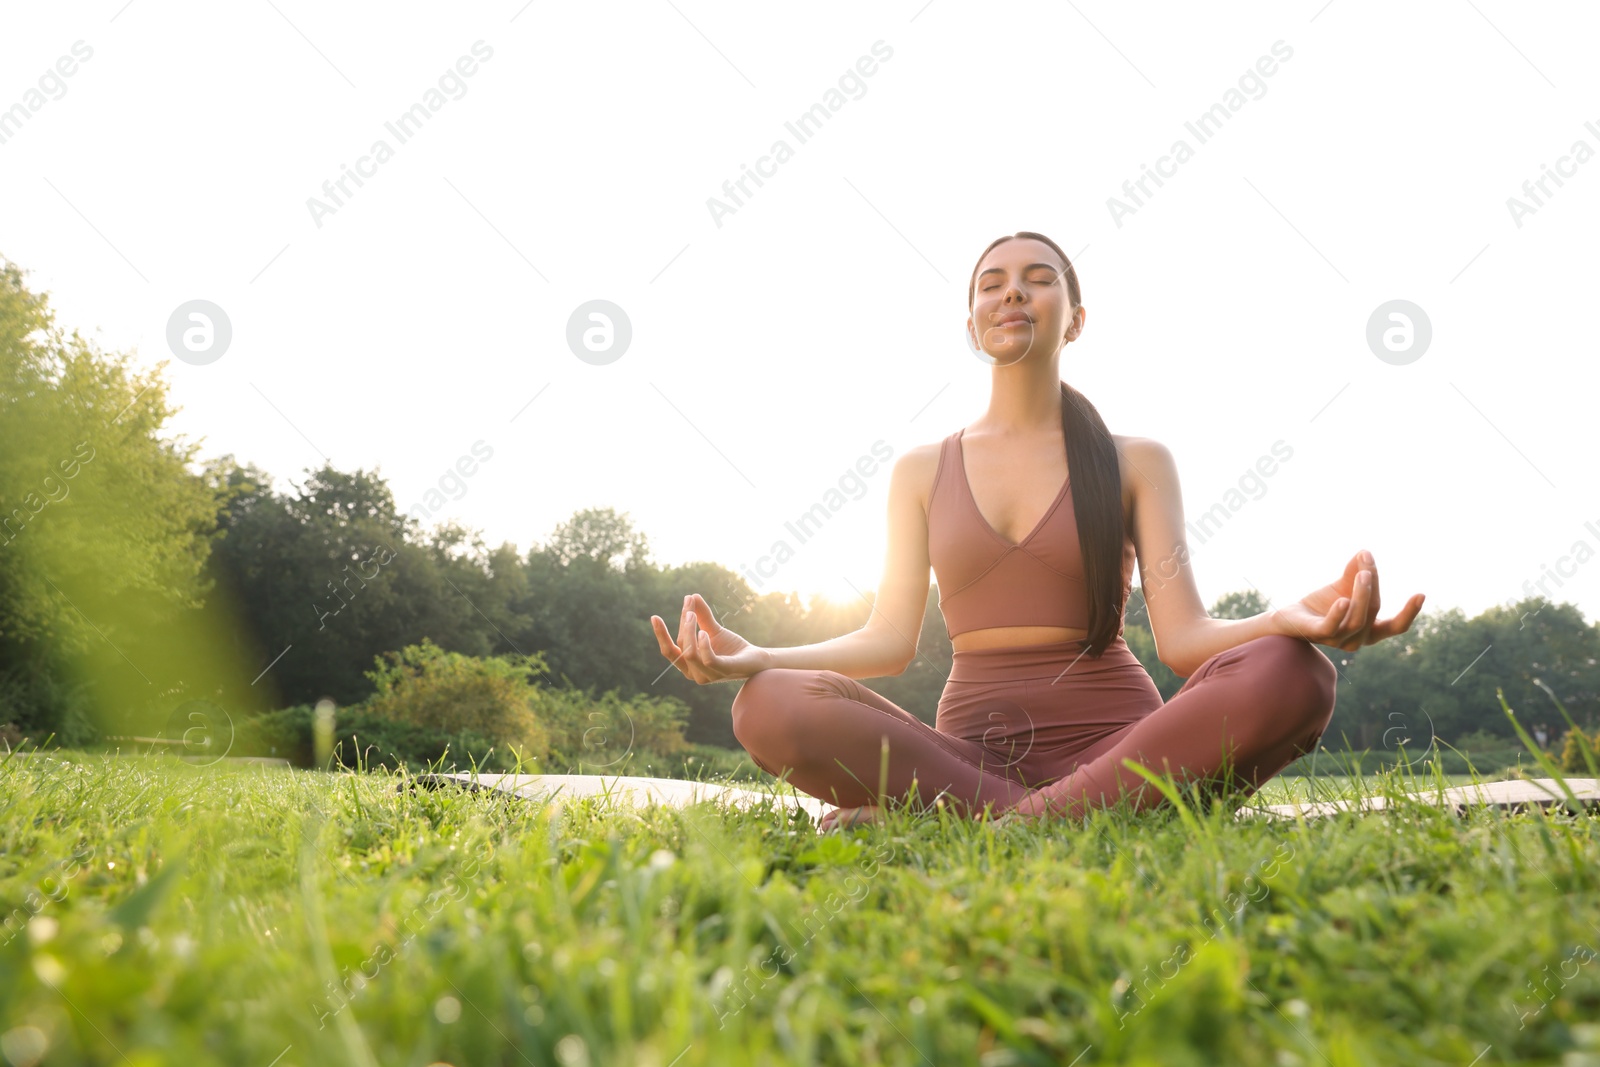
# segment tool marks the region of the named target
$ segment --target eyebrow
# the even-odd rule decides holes
[[[1059,272],[1061,269],[1050,263],[1037,262],[1029,264],[1022,269],[1025,271],[1030,270],[1036,267],[1044,267],[1053,271]],[[979,279],[991,273],[1006,273],[1002,268],[992,267],[980,272]]]

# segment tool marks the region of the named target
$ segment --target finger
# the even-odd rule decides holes
[[[692,618],[688,603],[689,598],[685,596],[680,615],[677,643],[681,649],[689,645],[689,625]]]
[[[1410,598],[1400,612],[1388,619],[1375,624],[1371,630],[1370,642],[1394,636],[1408,631],[1421,609],[1425,598],[1424,594],[1417,594]]]
[[[658,640],[658,644],[663,655],[672,660],[676,666],[681,659],[681,650],[668,634],[664,621],[658,616],[652,615],[651,620],[653,630]]]
[[[1353,583],[1356,576],[1365,566],[1361,561],[1361,551],[1357,551],[1347,563],[1346,569],[1343,574],[1343,578]]]
[[[665,622],[657,616],[652,616],[652,623],[663,655],[670,659],[673,667],[679,670],[684,676],[697,683],[703,683],[706,679],[696,676],[691,660],[685,655],[685,650],[674,643],[668,634]]]
[[[1367,623],[1369,627],[1376,622],[1381,602],[1378,571],[1375,560],[1368,567],[1370,586],[1370,602],[1367,615]]]
[[[697,630],[698,648],[698,660],[707,670],[708,675],[719,681],[725,674],[725,670],[720,662],[720,658],[713,650],[710,637],[704,630]]]
[[[702,677],[708,677],[704,671],[705,661],[702,654],[702,643],[700,639],[702,632],[698,620],[691,610],[686,624],[687,628],[684,647],[687,659],[695,665],[696,669]]]
[[[714,636],[721,627],[716,621],[710,605],[698,594],[691,594],[691,605],[695,612],[701,628]]]
[[[1369,627],[1368,611],[1371,599],[1371,573],[1364,568],[1357,576],[1352,589],[1350,609],[1345,624],[1347,638],[1358,639]]]
[[[700,637],[702,632],[699,627],[698,621],[692,613],[687,622],[688,632],[686,648],[690,657],[696,661],[703,663],[701,656],[701,644]]]
[[[1355,631],[1352,635],[1351,642],[1355,649],[1372,642],[1371,631],[1376,622],[1379,606],[1376,568],[1374,563],[1366,565],[1358,578],[1358,594],[1361,602],[1353,620],[1353,627]]]
[[[1316,627],[1316,632],[1312,636],[1321,643],[1334,644],[1339,636],[1342,626],[1342,620],[1348,612],[1350,598],[1339,598],[1333,602]]]
[[[1347,613],[1341,625],[1340,636],[1346,640],[1358,637],[1367,627],[1367,607],[1370,600],[1370,579],[1367,571],[1363,570],[1356,577]]]

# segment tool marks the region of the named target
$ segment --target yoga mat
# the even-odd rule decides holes
[[[654,803],[676,807],[707,800],[743,807],[768,800],[784,808],[803,808],[816,820],[835,806],[804,794],[771,792],[710,783],[648,777],[589,775],[527,775],[454,773],[417,775],[415,781],[430,788],[453,786],[475,790],[489,789],[532,800],[551,801],[605,795],[620,804],[639,808]],[[1572,803],[1555,779],[1508,780],[1403,794],[1396,805],[1384,796],[1362,798],[1359,811],[1395,810],[1407,804],[1448,805],[1458,816],[1475,806],[1493,806],[1510,811],[1524,811],[1533,806],[1574,808]],[[1314,818],[1357,809],[1357,801],[1344,800],[1315,803],[1290,803],[1239,807],[1237,818]],[[1600,806],[1600,778],[1567,778],[1565,782],[1585,811]]]
[[[538,774],[533,775],[452,773],[418,775],[415,780],[426,786],[456,785],[473,790],[490,789],[526,798],[560,802],[564,799],[608,796],[619,804],[643,808],[652,802],[676,808],[703,801],[713,801],[742,807],[768,800],[784,808],[803,808],[817,821],[832,805],[804,794],[748,789],[712,783],[637,776]]]
[[[1462,815],[1473,806],[1493,806],[1509,811],[1525,811],[1531,807],[1562,807],[1572,811],[1574,805],[1554,778],[1506,780],[1465,785],[1441,790],[1437,788],[1402,794],[1395,805],[1385,796],[1364,797],[1359,803],[1359,811],[1393,810],[1406,804],[1448,805],[1456,815]],[[1358,809],[1358,803],[1352,799],[1315,803],[1289,803],[1240,808],[1237,815],[1249,817],[1261,816],[1272,818],[1318,817]],[[1565,778],[1566,786],[1585,810],[1600,806],[1600,778]]]

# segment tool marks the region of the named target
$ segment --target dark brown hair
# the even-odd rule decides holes
[[[1119,458],[1110,433],[1094,405],[1079,391],[1061,380],[1061,406],[1064,441],[1072,480],[1071,491],[1084,565],[1089,608],[1087,653],[1097,659],[1120,632],[1125,605],[1122,564],[1125,538]],[[979,256],[969,286],[969,313],[973,307],[977,271],[987,253],[1000,243],[1017,238],[1035,239],[1051,247],[1062,260],[1069,298],[1073,309],[1081,305],[1081,290],[1074,266],[1063,250],[1047,236],[1028,230],[995,239]]]

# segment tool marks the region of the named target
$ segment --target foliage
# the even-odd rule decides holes
[[[474,770],[492,773],[545,773],[548,769],[540,754],[519,748],[470,729],[448,730],[385,718],[357,707],[337,717],[333,742],[335,764],[351,770],[406,769],[415,774],[433,769],[466,772]]]
[[[196,610],[211,590],[203,571],[229,491],[210,468],[191,471],[199,445],[164,437],[164,426],[174,413],[162,368],[139,372],[129,355],[103,353],[77,333],[58,328],[46,297],[29,291],[18,266],[6,261],[0,264],[0,674],[11,678],[22,722],[34,730],[76,733],[91,720],[99,728],[124,728],[131,710],[176,687],[207,689],[238,669],[219,631],[193,626]]]
[[[591,691],[540,686],[535,692],[534,706],[536,716],[548,731],[552,750],[571,762],[585,762],[592,767],[614,767],[632,751],[670,757],[688,749],[682,732],[689,711],[682,701],[670,696],[623,695],[612,689],[597,697]]]
[[[1563,737],[1559,763],[1560,769],[1565,772],[1592,773],[1596,763],[1600,763],[1600,734],[1593,736],[1586,735],[1578,726],[1571,726]]]
[[[549,747],[549,733],[534,712],[533,678],[547,670],[541,655],[477,658],[443,650],[425,637],[421,643],[376,658],[376,669],[366,672],[376,691],[359,708],[373,718],[443,734],[467,734],[489,739],[529,758],[543,754]]]
[[[688,744],[681,733],[688,709],[676,698],[593,692],[529,684],[539,667],[537,659],[521,663],[508,659],[477,660],[444,651],[426,642],[387,657],[371,675],[378,689],[366,702],[334,712],[338,763],[351,768],[408,767],[415,771],[444,759],[446,768],[512,771],[521,753],[523,773],[620,773],[680,777],[705,769],[710,751],[726,754],[716,765],[720,771],[743,771],[744,754]],[[231,754],[285,758],[295,766],[313,767],[313,708],[308,704],[243,719]],[[529,739],[544,738],[536,748]]]

